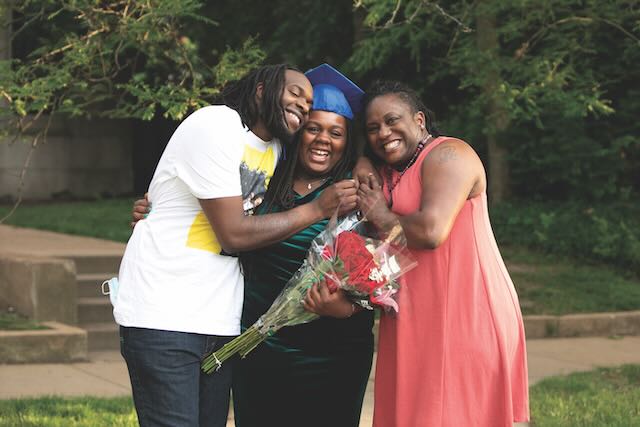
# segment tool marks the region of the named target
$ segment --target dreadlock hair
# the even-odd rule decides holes
[[[301,145],[301,137],[304,130],[304,125],[295,135],[292,149],[287,152],[288,158],[284,161],[280,161],[274,172],[269,184],[265,197],[264,204],[266,208],[266,212],[270,212],[273,206],[279,206],[282,210],[287,210],[294,207],[295,194],[293,188],[293,184],[296,170],[298,163],[298,158]],[[347,178],[355,165],[357,157],[357,145],[355,141],[352,137],[353,133],[353,126],[351,120],[346,119],[347,124],[346,129],[346,146],[341,158],[328,173],[329,181],[334,182]]]
[[[441,134],[437,127],[435,120],[435,114],[425,106],[417,93],[407,85],[397,81],[376,80],[366,92],[363,101],[364,111],[366,112],[371,102],[378,97],[390,94],[396,95],[405,103],[410,107],[412,113],[423,112],[426,119],[426,130],[434,137],[440,136]],[[369,144],[365,144],[364,153],[365,155],[376,162],[380,161],[370,149]]]
[[[222,89],[221,102],[225,105],[237,111],[241,118],[243,125],[251,130],[261,117],[267,128],[271,131],[284,121],[282,108],[280,104],[285,82],[285,70],[300,71],[293,67],[285,64],[263,66],[251,72],[239,80],[228,84]],[[255,97],[257,88],[259,83],[263,83],[262,98],[259,105]]]

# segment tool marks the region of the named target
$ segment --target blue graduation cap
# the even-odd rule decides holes
[[[352,120],[355,114],[361,110],[364,91],[344,75],[330,65],[325,63],[304,73],[311,83],[314,91],[312,109],[333,112]]]

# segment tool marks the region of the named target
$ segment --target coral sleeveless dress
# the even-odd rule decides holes
[[[397,315],[383,315],[380,322],[379,345],[376,369],[374,427],[505,427],[529,419],[527,366],[524,328],[517,294],[500,255],[489,221],[486,192],[465,202],[454,223],[449,237],[435,250],[411,250],[420,264],[405,275],[398,297],[400,310]],[[421,169],[424,159],[432,149],[449,138],[440,136],[423,149],[414,165],[407,170],[393,190],[393,211],[400,215],[408,215],[419,210],[422,189]]]

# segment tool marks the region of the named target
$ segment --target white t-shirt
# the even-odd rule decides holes
[[[243,280],[237,258],[221,254],[222,250],[197,200],[242,195],[246,215],[261,202],[280,155],[280,145],[277,141],[265,142],[243,126],[237,112],[225,106],[207,106],[193,113],[179,125],[165,149],[154,174],[149,191],[152,210],[146,219],[138,222],[127,245],[119,273],[120,284],[114,309],[114,316],[118,324],[125,326],[216,335],[235,335],[240,333],[240,319],[243,296]]]

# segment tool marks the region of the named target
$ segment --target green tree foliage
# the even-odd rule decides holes
[[[301,0],[243,0],[207,2],[192,0],[107,0],[13,0],[14,61],[0,63],[0,96],[6,100],[8,111],[24,129],[32,117],[56,112],[79,116],[131,117],[149,119],[160,114],[177,121],[191,110],[211,101],[225,82],[236,79],[260,62],[288,62],[305,69],[326,61],[341,68],[363,86],[380,77],[402,80],[416,88],[442,121],[445,132],[468,140],[491,166],[496,143],[507,153],[509,175],[504,178],[514,197],[563,200],[569,198],[592,200],[630,199],[640,191],[640,125],[637,118],[640,107],[640,3],[632,0],[357,0],[353,2]],[[489,36],[496,36],[496,45],[479,42],[478,21],[487,17]]]
[[[271,63],[285,62],[294,65],[304,71],[323,62],[339,65],[345,62],[351,53],[353,34],[353,8],[351,2],[343,0],[274,0],[270,1],[256,0],[229,0],[225,1],[205,2],[201,13],[219,23],[219,30],[214,37],[210,32],[202,31],[195,37],[215,52],[222,50],[227,46],[240,46],[249,34],[267,55],[267,61]],[[205,60],[215,64],[217,58],[209,56]]]
[[[466,138],[486,154],[485,136],[493,131],[497,123],[495,109],[488,108],[491,102],[497,102],[508,115],[509,125],[500,135],[501,144],[508,149],[513,193],[526,197],[603,199],[628,196],[638,189],[639,144],[640,126],[635,118],[640,110],[638,81],[640,74],[640,3],[628,0],[523,0],[506,2],[498,0],[469,1],[461,0],[436,2],[423,0],[360,0],[355,5],[366,10],[365,25],[370,29],[355,49],[348,63],[352,71],[364,76],[379,74],[408,81],[423,94],[426,102],[444,118],[448,132]],[[477,18],[486,15],[494,17],[498,43],[495,53],[478,48]],[[490,94],[486,94],[487,82],[496,89]]]
[[[206,30],[212,35],[219,31],[218,23],[200,14],[201,2],[194,0],[150,0],[146,1],[114,0],[99,2],[91,0],[21,0],[13,2],[14,60],[0,62],[0,93],[9,108],[1,110],[15,120],[19,130],[24,129],[32,119],[57,113],[87,117],[95,115],[116,118],[135,118],[150,120],[158,113],[175,120],[183,118],[187,112],[211,102],[223,84],[240,76],[261,62],[265,56],[250,37],[234,48],[225,49],[213,55],[203,52],[208,46],[192,36]],[[205,62],[202,58],[215,57],[215,62]]]

